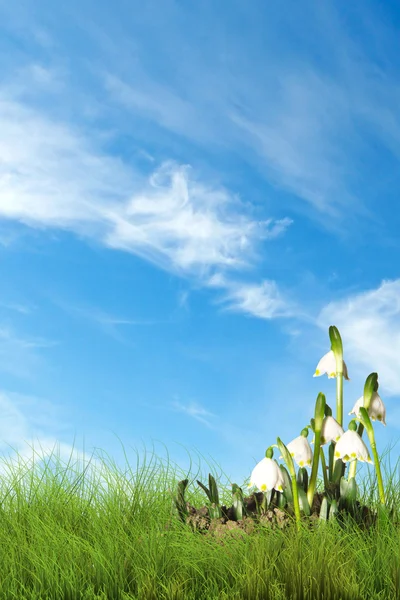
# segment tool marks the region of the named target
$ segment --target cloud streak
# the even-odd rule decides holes
[[[353,15],[361,36],[355,40],[349,23],[342,19],[338,7],[329,1],[316,10],[313,3],[305,2],[300,9],[293,2],[289,11],[264,7],[261,2],[255,2],[249,11],[239,2],[229,14],[215,15],[206,8],[180,12],[179,19],[171,5],[167,6],[162,21],[143,15],[140,31],[136,31],[135,60],[128,69],[106,68],[108,54],[123,59],[127,46],[109,43],[99,75],[112,104],[122,108],[135,119],[144,119],[165,131],[186,138],[187,143],[228,152],[239,156],[258,170],[267,181],[286,193],[283,198],[287,205],[337,233],[350,232],[355,225],[369,227],[376,216],[373,206],[379,187],[372,174],[381,168],[382,152],[400,158],[399,74],[393,58],[399,49],[396,33],[380,22],[372,10],[354,9]],[[150,47],[158,52],[157,69],[146,59]],[[234,35],[238,18],[244,31],[251,32],[251,37]],[[202,53],[197,52],[196,42],[207,29],[207,43],[201,38]],[[307,23],[307,35],[296,26],[299,21]],[[318,54],[310,40],[310,35],[318,49]],[[185,27],[176,26],[183,19]],[[126,31],[125,43],[131,34]]]
[[[215,300],[216,304],[226,303],[222,310],[226,312],[242,312],[248,315],[267,320],[279,317],[290,317],[298,314],[298,307],[280,292],[277,285],[274,281],[265,280],[258,284],[249,284],[230,281],[219,275],[210,278],[208,283],[210,287],[218,287],[228,289],[222,298]]]
[[[143,176],[135,167],[99,151],[83,136],[65,125],[52,121],[33,109],[0,94],[0,128],[2,132],[0,143],[0,218],[40,229],[63,229],[91,239],[111,248],[130,252],[168,271],[184,277],[194,277],[203,282],[213,272],[227,273],[251,269],[259,258],[257,250],[261,243],[283,234],[292,223],[290,218],[258,220],[252,218],[239,198],[220,186],[207,184],[193,177],[189,167],[170,161],[163,164],[148,177]]]

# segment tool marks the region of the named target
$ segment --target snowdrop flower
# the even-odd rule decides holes
[[[373,464],[368,452],[368,450],[364,442],[356,431],[347,430],[340,438],[335,447],[335,459],[340,458],[344,462],[350,461],[356,459],[362,462],[367,462]]]
[[[292,440],[288,445],[287,443],[287,448],[293,458],[300,467],[304,467],[306,466],[311,467],[312,457],[312,450],[307,438],[301,435]],[[281,460],[282,456],[279,457]]]
[[[337,442],[344,433],[343,429],[336,420],[336,419],[331,416],[326,416],[323,421],[321,431],[321,446],[333,441]],[[313,439],[311,443],[314,443],[314,439]]]
[[[253,470],[250,479],[249,487],[256,485],[261,491],[265,491],[274,489],[280,492],[283,491],[284,480],[280,469],[274,459],[265,457],[259,462]]]
[[[344,430],[334,417],[330,416],[326,416],[323,421],[321,432],[321,445],[323,445],[333,441],[337,442],[344,433]]]
[[[382,400],[377,392],[373,392],[368,410],[368,414],[373,421],[377,420],[381,422],[386,426],[385,418],[386,416],[386,409]],[[360,413],[359,411],[360,407],[364,406],[364,396],[361,396],[356,402],[352,410],[348,415],[355,414],[359,419]]]
[[[329,352],[322,357],[317,366],[313,377],[322,376],[320,375],[327,374],[328,378],[332,378],[336,377],[336,361],[334,353],[331,349]],[[346,363],[343,360],[343,375],[346,380],[349,380]]]

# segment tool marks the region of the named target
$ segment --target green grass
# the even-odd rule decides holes
[[[0,599],[90,599],[187,600],[336,599],[375,599],[388,600],[400,598],[400,527],[396,522],[380,522],[363,534],[350,521],[343,530],[336,524],[328,521],[313,531],[303,528],[299,534],[294,526],[283,530],[265,530],[262,534],[236,539],[224,538],[223,546],[214,537],[194,533],[178,519],[172,508],[170,489],[175,495],[177,483],[188,476],[190,482],[185,499],[198,508],[208,503],[205,494],[195,483],[197,479],[207,483],[206,475],[171,472],[169,460],[166,468],[162,463],[146,466],[146,461],[135,473],[130,468],[122,474],[115,468],[104,467],[112,491],[104,492],[96,480],[87,481],[86,469],[71,478],[72,470],[69,464],[62,471],[58,462],[55,474],[46,467],[42,472],[18,469],[12,476],[12,485],[2,480],[0,518]],[[378,503],[376,480],[359,482],[361,502],[374,509]],[[389,506],[400,507],[400,490],[390,473],[385,488]],[[231,489],[219,486],[221,505],[231,506]],[[245,495],[249,495],[246,481],[241,486]]]

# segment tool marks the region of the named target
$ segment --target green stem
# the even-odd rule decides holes
[[[294,469],[293,467],[294,474],[291,473],[292,486],[293,496],[293,501],[296,520],[297,531],[300,531],[301,527],[301,521],[299,503],[298,490],[297,485],[296,474]]]
[[[336,379],[337,383],[336,396],[336,412],[337,414],[336,419],[340,426],[342,426],[343,420],[343,366],[342,364],[341,371],[337,371],[337,375]]]
[[[370,441],[372,453],[373,453],[375,467],[377,475],[378,487],[381,505],[385,505],[385,499],[383,483],[379,460],[375,441],[373,442]]]
[[[307,499],[311,508],[313,501],[319,464],[320,446],[321,430],[316,427],[314,433],[315,438],[314,441],[314,449],[312,467],[310,480],[307,493]]]
[[[316,401],[314,417],[314,449],[312,466],[310,480],[307,494],[307,498],[310,508],[312,505],[316,484],[319,462],[321,442],[321,433],[325,410],[326,402],[324,393],[319,393]]]
[[[374,459],[374,465],[376,470],[377,476],[379,493],[381,504],[385,506],[385,499],[382,476],[381,472],[379,459],[377,451],[376,446],[374,431],[371,421],[366,408],[360,406],[360,419],[366,429],[370,444]]]
[[[336,419],[340,426],[342,426],[343,420],[343,371],[344,367],[343,362],[343,346],[340,334],[336,326],[329,326],[329,335],[331,343],[331,349],[334,353],[336,365],[336,379],[337,383],[336,390]]]
[[[324,484],[325,490],[328,486],[329,482],[328,478],[327,471],[326,463],[324,453],[322,446],[320,448],[320,454],[321,462],[323,473]]]

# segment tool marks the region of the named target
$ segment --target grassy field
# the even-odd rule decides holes
[[[87,599],[188,600],[335,599],[339,600],[374,599],[388,600],[400,598],[400,526],[396,521],[379,521],[365,533],[349,522],[343,530],[337,523],[327,521],[313,531],[305,527],[298,533],[293,525],[282,531],[265,529],[259,534],[224,538],[224,544],[212,536],[195,533],[179,520],[172,505],[171,492],[175,493],[178,481],[188,476],[190,483],[185,499],[197,507],[205,506],[207,498],[196,482],[196,478],[206,483],[205,475],[172,472],[160,462],[146,465],[146,461],[135,471],[121,472],[104,464],[112,492],[105,494],[96,480],[87,481],[84,470],[77,473],[68,465],[63,468],[57,463],[56,472],[19,469],[12,474],[12,485],[3,483],[0,491],[1,505],[0,541],[1,547],[0,599]],[[360,487],[360,474],[357,478],[362,494],[359,500],[373,509],[377,504],[376,482],[364,480]],[[389,506],[400,507],[400,489],[391,474],[385,491]],[[221,504],[232,505],[232,489],[219,487]],[[249,495],[246,486],[242,483],[244,495]]]

